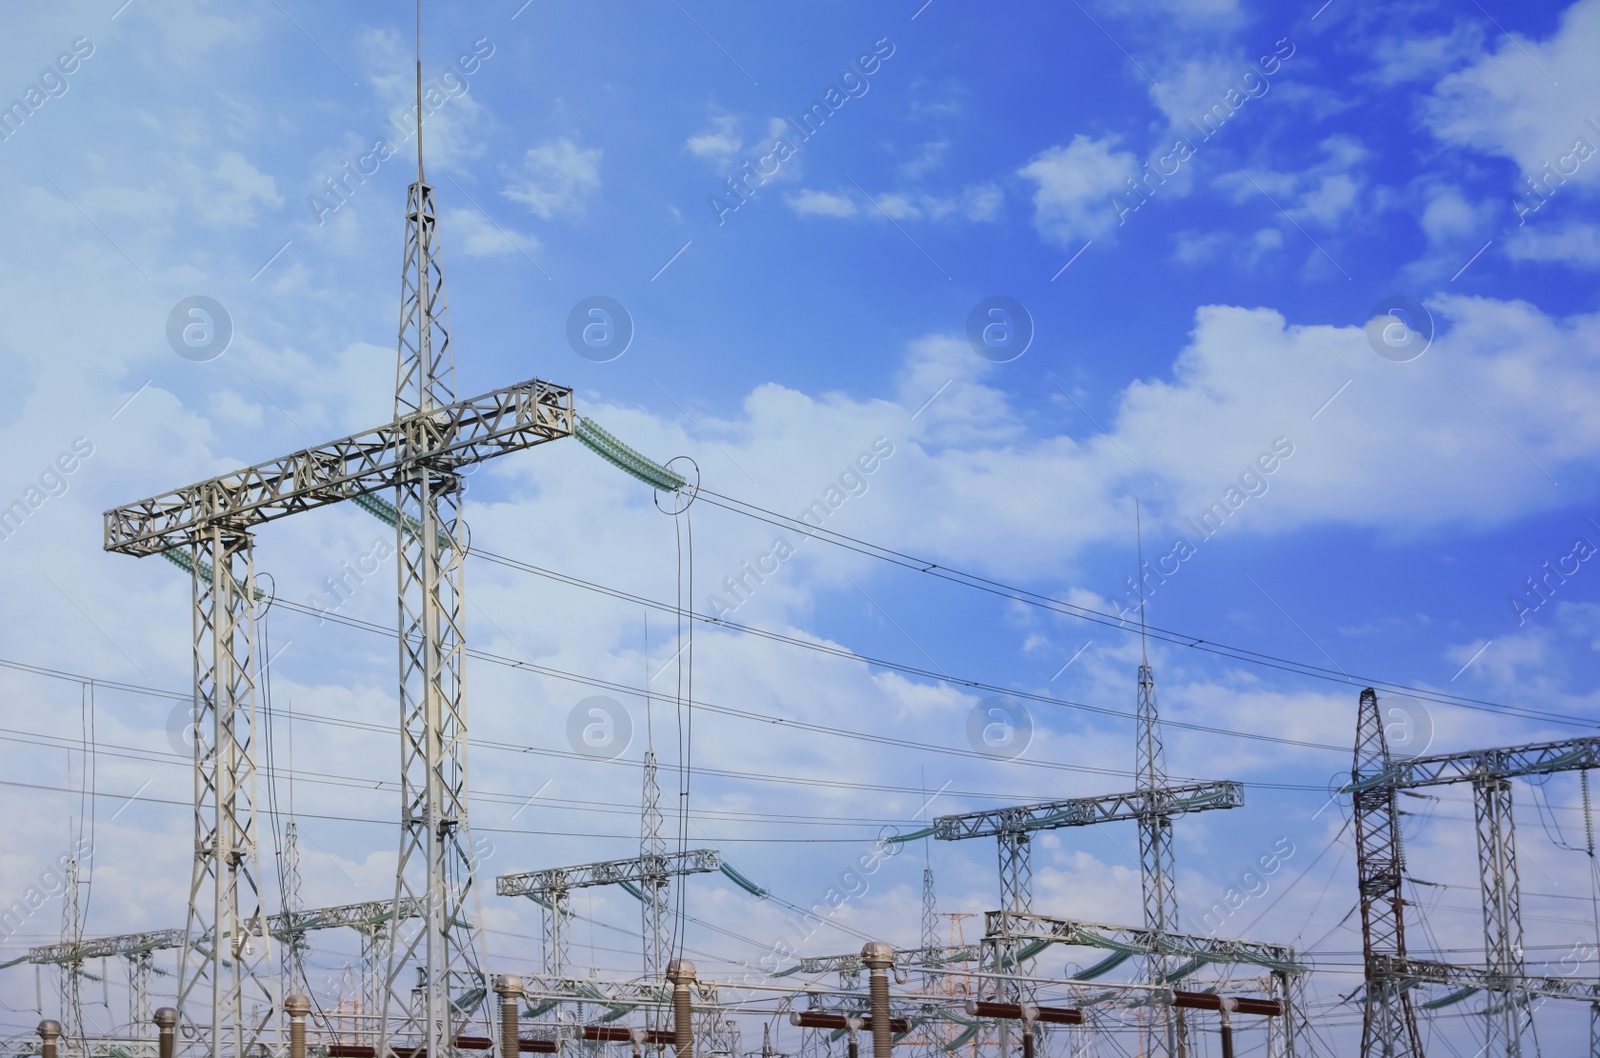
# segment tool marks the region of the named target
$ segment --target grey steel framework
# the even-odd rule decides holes
[[[279,865],[284,913],[292,915],[302,910],[298,844],[298,829],[296,821],[292,818],[287,821],[279,857]],[[282,963],[286,994],[311,995],[305,967],[305,940],[303,934],[296,934],[287,939],[282,948]]]
[[[717,850],[701,849],[683,852],[608,861],[506,875],[496,878],[496,894],[504,896],[527,896],[542,907],[546,973],[559,976],[568,966],[566,925],[570,918],[569,903],[571,889],[617,884],[632,887],[646,904],[646,925],[650,925],[652,905],[659,910],[666,903],[660,894],[672,878],[718,871],[723,866]],[[645,933],[646,976],[652,978],[650,957],[652,936],[656,936],[657,951],[665,951],[660,924]]]
[[[1171,814],[1154,805],[1139,817],[1141,879],[1145,927],[1160,933],[1175,932],[1179,927]],[[1146,659],[1139,666],[1137,680],[1136,785],[1148,794],[1167,789],[1163,742],[1152,671]],[[1187,1050],[1183,1012],[1165,1003],[1154,1010],[1153,1052],[1174,1058]],[[1165,984],[1173,968],[1165,954],[1153,953],[1145,958],[1146,981],[1155,985]]]
[[[1529,993],[1565,998],[1600,998],[1586,991],[1549,990],[1526,974],[1522,956],[1522,931],[1510,779],[1600,767],[1600,736],[1399,759],[1389,756],[1378,695],[1371,687],[1361,691],[1352,781],[1344,790],[1354,797],[1367,998],[1362,1047],[1363,1058],[1419,1058],[1423,1054],[1407,990],[1417,983],[1456,983],[1432,979],[1443,974],[1481,974],[1471,986],[1486,992],[1484,1053],[1493,1058],[1518,1058]],[[1487,964],[1481,971],[1409,959],[1405,951],[1402,883],[1406,866],[1395,794],[1401,790],[1469,782],[1473,787]],[[1433,968],[1433,974],[1411,972],[1411,967]]]
[[[202,543],[212,524],[223,523],[238,534],[272,520],[396,486],[429,466],[459,467],[571,435],[575,427],[571,389],[533,379],[423,412],[415,412],[384,425],[108,511],[105,515],[105,550],[142,557]]]
[[[644,977],[651,979],[664,976],[667,963],[671,959],[669,930],[671,894],[667,877],[663,875],[640,882]],[[652,746],[646,750],[643,765],[641,811],[641,859],[665,857],[667,848],[663,835],[664,818],[660,808],[660,793],[657,760]],[[658,1027],[653,1020],[649,1026],[652,1030]]]
[[[81,1054],[85,1052],[81,992],[82,959],[59,963],[60,977],[60,1006],[63,1021],[62,1042],[68,1054]],[[79,895],[79,866],[77,858],[68,860],[63,895],[63,943],[74,944],[82,939],[82,923]]]
[[[1396,806],[1397,788],[1386,781],[1390,762],[1382,716],[1378,713],[1376,694],[1370,688],[1362,693],[1352,773],[1353,817],[1356,844],[1360,911],[1362,917],[1365,989],[1361,1054],[1373,1058],[1422,1058],[1423,1052],[1409,991],[1410,980],[1395,968],[1407,962],[1403,910],[1404,856]]]
[[[457,466],[571,435],[574,424],[571,391],[535,379],[463,401],[413,413],[390,424],[105,512],[106,550],[141,556],[181,549],[191,574],[194,601],[195,867],[190,889],[190,938],[228,937],[222,945],[187,944],[180,968],[179,1007],[188,1039],[205,1028],[212,1055],[241,1058],[275,1005],[259,971],[268,955],[256,875],[254,728],[255,724],[254,584],[251,526],[432,474],[430,466]],[[420,642],[406,637],[422,633],[415,624],[402,628],[401,652],[438,660],[438,626]],[[211,982],[208,1017],[195,1017],[200,981]],[[405,784],[404,816],[416,819],[416,783]],[[457,927],[441,924],[442,904],[430,914],[440,934]],[[265,1013],[245,1022],[247,999]],[[447,743],[436,735],[421,742],[442,752]],[[443,800],[443,790],[425,782],[424,802],[433,794]],[[422,723],[442,713],[422,703]],[[460,754],[460,731],[447,744],[452,753]],[[418,564],[414,550],[402,567]],[[444,1038],[441,1027],[429,1040]],[[429,816],[444,821],[442,810]]]
[[[80,940],[30,948],[26,960],[39,965],[81,966],[86,960],[122,956],[126,962],[131,1032],[138,1038],[144,1038],[151,1019],[149,980],[154,952],[183,949],[192,937],[185,929],[168,929]],[[296,944],[308,931],[346,927],[355,929],[365,937],[374,929],[381,929],[391,921],[396,910],[390,900],[350,904],[270,916],[267,920],[268,932],[287,946]],[[402,918],[420,917],[422,905],[410,900],[400,909]],[[203,952],[210,948],[210,936],[195,938],[195,946]]]
[[[1305,967],[1297,961],[1293,947],[1239,939],[1227,939],[1010,912],[1001,910],[985,913],[985,943],[1057,943],[1181,961],[1177,976],[1205,964],[1249,964],[1267,969],[1286,1016],[1282,1017],[1283,1056],[1293,1058],[1304,1027],[1303,987]],[[1171,989],[1171,980],[1161,986]]]
[[[399,666],[402,815],[394,900],[423,899],[427,912],[422,929],[393,936],[381,1013],[378,1054],[386,1054],[394,1008],[404,1012],[404,1031],[421,1037],[415,1053],[442,1058],[477,1010],[472,1004],[454,1002],[457,991],[485,995],[489,984],[481,969],[471,918],[473,871],[467,797],[466,704],[463,692],[464,602],[462,579],[466,528],[461,519],[462,460],[448,454],[414,459],[395,482],[399,621]],[[395,418],[422,428],[405,436],[401,451],[413,455],[432,447],[427,432],[437,410],[456,403],[455,380],[433,190],[424,180],[419,146],[417,180],[409,186],[396,379]],[[415,961],[421,973],[419,996],[400,985],[406,967]]]
[[[1151,817],[1168,818],[1189,812],[1237,807],[1243,804],[1242,784],[1226,781],[1141,789],[1126,793],[1076,798],[937,817],[933,823],[933,836],[941,840],[962,840],[990,836],[998,838],[1001,910],[1024,914],[1032,911],[1031,892],[1030,836],[1031,832],[1123,821],[1142,821]],[[1021,947],[1003,939],[994,950],[996,972],[1013,972]],[[1008,987],[1001,994],[1011,997],[1015,990]]]

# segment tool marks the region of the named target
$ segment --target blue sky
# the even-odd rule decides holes
[[[1600,548],[1596,182],[1600,169],[1600,3],[1256,7],[1236,0],[1097,0],[1079,5],[532,3],[425,10],[423,76],[442,93],[422,132],[438,200],[460,392],[473,394],[535,376],[574,387],[581,412],[655,458],[693,457],[708,489],[795,517],[880,445],[828,528],[1096,610],[1127,603],[1139,503],[1146,560],[1190,547],[1148,598],[1153,625],[1352,675],[1323,681],[1159,642],[1150,647],[1165,717],[1299,743],[1169,730],[1171,773],[1247,782],[1247,807],[1179,825],[1180,898],[1189,927],[1280,836],[1295,846],[1269,896],[1222,929],[1311,950],[1315,1012],[1340,1048],[1358,1017],[1353,850],[1323,792],[1348,765],[1357,693],[1368,677],[1492,704],[1409,706],[1437,750],[1575,736],[1594,721],[1600,596],[1583,541]],[[16,15],[0,49],[0,101],[20,99],[0,146],[4,201],[0,502],[29,510],[0,546],[5,660],[71,676],[6,669],[5,806],[17,829],[0,855],[0,899],[23,892],[75,834],[87,774],[96,786],[91,934],[180,925],[191,781],[169,735],[173,702],[148,692],[187,686],[188,584],[171,566],[101,552],[102,509],[385,421],[391,411],[403,202],[416,157],[402,131],[416,47],[410,9],[106,1]],[[738,621],[949,676],[943,682],[710,628],[695,635],[695,697],[718,706],[923,744],[912,748],[705,713],[695,719],[697,833],[786,900],[808,905],[886,822],[909,827],[928,787],[935,813],[1130,786],[1131,722],[1034,701],[1030,765],[963,756],[975,681],[1127,713],[1133,709],[1137,637],[955,586],[810,540],[737,609]],[[308,903],[375,899],[393,865],[392,826],[327,817],[391,818],[394,794],[316,780],[392,781],[393,642],[288,610],[269,616],[275,662],[276,749],[293,744]],[[670,722],[627,697],[636,736],[616,764],[577,759],[566,739],[567,715],[595,688],[477,661],[469,670],[474,737],[541,752],[473,751],[476,822],[496,832],[489,874],[631,854],[643,730]],[[567,442],[486,465],[469,490],[475,546],[660,601],[680,590],[674,531],[645,488]],[[471,638],[493,654],[670,694],[675,631],[637,606],[473,559]],[[1581,806],[1575,776],[1517,788],[1530,964],[1594,933]],[[1482,953],[1469,803],[1458,790],[1425,805],[1409,847],[1426,914],[1425,945],[1469,962]],[[1037,908],[1111,922],[1139,916],[1133,832],[1052,834],[1035,848]],[[354,509],[324,511],[262,529],[256,555],[284,598],[307,606],[327,578],[392,538]],[[865,934],[915,944],[922,850],[892,862],[807,945],[813,953],[857,948]],[[747,938],[690,932],[702,964],[730,973],[782,935],[782,912],[719,881],[690,887],[690,910]],[[693,509],[695,607],[776,544],[772,526],[702,504]],[[941,911],[980,912],[994,905],[993,848],[934,847]],[[166,335],[173,307],[195,295],[219,301],[234,330],[226,352],[204,363],[178,355]],[[566,339],[573,307],[597,294],[621,303],[635,332],[621,356],[585,358]],[[1034,337],[1014,360],[968,340],[968,316],[993,296],[1020,304]],[[483,909],[492,964],[530,968],[537,917],[489,896]],[[595,894],[594,961],[620,973],[633,966],[631,897]],[[36,1021],[34,985],[20,966],[0,972],[0,1021],[18,1033]],[[340,612],[388,626],[392,569],[382,558]],[[1365,328],[1376,305],[1400,297],[1425,307],[1382,353]],[[4,943],[6,959],[59,933],[55,900]],[[326,937],[313,958],[327,1000],[354,940]],[[98,757],[85,768],[82,676],[132,685],[94,689]],[[1582,1010],[1539,1011],[1544,1044],[1581,1039]],[[1478,1018],[1441,1015],[1428,1030],[1458,1048],[1477,1038]],[[832,89],[836,106],[806,140],[789,125]],[[746,162],[770,170],[734,210],[727,190]],[[1189,524],[1217,503],[1227,525],[1203,540]],[[549,809],[512,814],[547,779]],[[126,1019],[115,993],[90,1024]],[[329,195],[343,164],[369,171]]]

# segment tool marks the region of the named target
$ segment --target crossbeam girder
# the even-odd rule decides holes
[[[1394,956],[1375,956],[1375,966],[1388,976],[1410,987],[1417,985],[1433,985],[1452,988],[1476,988],[1487,991],[1505,991],[1511,983],[1502,975],[1482,966],[1473,966]],[[1560,976],[1529,976],[1517,975],[1514,984],[1518,991],[1531,995],[1600,1003],[1600,980]]]
[[[1173,816],[1199,811],[1240,807],[1244,803],[1242,783],[1222,781],[1173,786],[1099,796],[1075,798],[937,817],[934,821],[933,837],[942,840],[957,840],[1142,819],[1152,816]]]
[[[1214,961],[1256,964],[1293,974],[1303,973],[1304,967],[1297,963],[1292,947],[1247,940],[1220,938],[1027,914],[1020,914],[1000,910],[985,912],[985,940],[1045,940],[1066,945],[1118,950],[1130,949],[1140,954],[1165,954],[1179,956],[1205,955]]]
[[[1498,747],[1422,757],[1391,759],[1385,773],[1367,778],[1366,783],[1404,789],[1585,770],[1600,769],[1600,737],[1584,737],[1572,739],[1510,747]]]
[[[221,522],[237,533],[261,523],[394,486],[415,476],[418,467],[449,468],[473,463],[573,434],[576,425],[571,389],[534,379],[476,397],[411,414],[394,422],[105,512],[105,551],[143,556],[193,544],[207,526]]]
[[[720,853],[711,849],[698,849],[684,852],[600,862],[499,876],[496,880],[496,893],[503,896],[546,896],[571,889],[624,883],[651,883],[679,876],[720,871],[722,865]]]
[[[186,930],[181,929],[161,930],[87,939],[78,943],[61,943],[30,948],[28,958],[29,963],[46,964],[82,961],[120,955],[132,955],[182,948],[187,938]],[[308,910],[291,915],[281,914],[268,917],[268,932],[281,938],[308,931],[346,927],[361,928],[390,920],[395,907],[392,899]],[[423,911],[419,901],[409,900],[402,905],[401,918],[419,917]]]

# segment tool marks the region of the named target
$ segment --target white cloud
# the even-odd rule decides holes
[[[1263,190],[1298,223],[1329,229],[1336,228],[1361,206],[1368,181],[1364,168],[1370,154],[1360,143],[1347,136],[1331,136],[1317,145],[1324,155],[1323,161],[1286,171],[1262,170],[1242,170],[1224,175],[1217,180],[1218,186],[1231,189],[1236,203],[1259,197]]]
[[[915,157],[899,166],[899,175],[906,180],[915,181],[943,165],[950,143],[948,139],[940,139],[923,144]]]
[[[1595,61],[1596,42],[1600,40],[1600,0],[1579,0],[1564,12],[1556,32],[1544,42],[1523,38],[1501,42],[1493,53],[1439,81],[1424,109],[1427,124],[1442,141],[1514,160],[1528,177],[1541,172],[1546,163],[1555,166],[1579,138],[1600,149],[1600,132],[1585,119],[1600,119],[1600,64]],[[1600,159],[1589,159],[1571,179],[1592,186],[1600,172]]]
[[[533,214],[545,219],[582,215],[587,201],[602,183],[599,168],[602,152],[599,148],[580,148],[572,139],[563,137],[529,149],[524,156],[521,170],[502,192],[508,198],[525,204]]]
[[[273,178],[259,171],[238,151],[224,151],[214,168],[205,176],[203,189],[197,197],[196,206],[207,221],[214,224],[246,225],[254,222],[259,206],[278,207],[284,201],[277,192]]]
[[[809,189],[785,196],[785,201],[797,215],[839,218],[888,219],[899,221],[961,219],[978,223],[992,222],[1000,217],[1004,204],[1004,193],[992,182],[965,187],[955,196],[943,197],[915,190],[895,191],[874,195],[872,207],[858,207],[856,199],[843,190],[838,193]]]
[[[1575,221],[1553,229],[1530,226],[1518,229],[1506,242],[1506,253],[1512,260],[1558,262],[1592,268],[1600,265],[1600,226],[1590,222]]]
[[[811,189],[803,189],[797,193],[784,195],[786,204],[799,216],[820,216],[842,218],[855,216],[858,212],[854,201],[846,195]]]
[[[537,253],[540,247],[539,241],[531,235],[511,231],[496,225],[475,209],[458,208],[447,211],[441,223],[453,247],[458,247],[467,257],[498,257],[516,254],[519,250],[531,256]]]
[[[1445,184],[1428,188],[1427,203],[1421,215],[1420,223],[1432,246],[1448,246],[1475,235],[1482,231],[1490,219],[1491,204],[1470,202],[1458,186]]]
[[[1079,133],[1068,145],[1051,147],[1034,158],[1017,172],[1034,183],[1034,226],[1044,237],[1065,246],[1074,246],[1087,238],[1106,235],[1118,219],[1111,200],[1139,170],[1133,153],[1115,150],[1116,137],[1095,140]]]
[[[691,136],[685,143],[685,149],[697,157],[725,164],[743,149],[744,144],[738,130],[738,121],[731,115],[714,115],[705,129]]]
[[[1484,34],[1483,27],[1474,20],[1460,20],[1447,33],[1430,36],[1419,36],[1407,33],[1383,38],[1374,45],[1371,51],[1376,64],[1374,75],[1379,84],[1388,86],[1436,78],[1479,56],[1482,50]]]

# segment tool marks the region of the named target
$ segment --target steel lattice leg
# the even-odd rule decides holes
[[[1489,970],[1505,982],[1505,988],[1486,993],[1486,1056],[1521,1058],[1522,989],[1516,984],[1523,972],[1523,957],[1519,883],[1515,859],[1511,781],[1499,778],[1476,781],[1474,788],[1487,963]]]
[[[571,916],[570,905],[570,894],[565,890],[553,890],[547,896],[548,903],[541,904],[541,917],[545,972],[554,977],[561,977],[570,963],[569,930]]]
[[[178,1001],[186,1037],[198,1036],[212,1058],[246,1058],[274,1007],[269,939],[256,881],[258,865],[254,815],[255,786],[254,747],[256,661],[253,598],[255,590],[250,536],[225,532],[214,524],[194,553],[195,773],[195,864],[192,878],[186,943],[180,959]]]
[[[425,1058],[445,1058],[472,1017],[484,1021],[478,1034],[491,1035],[489,1004],[456,1005],[454,989],[487,992],[472,927],[473,862],[467,806],[466,704],[463,692],[463,543],[467,534],[460,516],[461,481],[453,465],[414,465],[397,487],[400,718],[401,722],[402,834],[396,881],[396,920],[403,900],[418,899],[424,908],[422,929],[396,936],[386,983],[379,1041],[380,1055],[392,1030],[389,1007],[409,1005],[399,989],[406,964],[420,961],[420,997],[411,1005],[409,1031],[420,1035]],[[409,188],[396,387],[396,422],[404,423],[410,449],[431,446],[439,426],[430,413],[456,399],[433,189],[423,181],[419,159],[418,180]]]
[[[1402,887],[1404,864],[1395,789],[1390,780],[1390,757],[1376,692],[1369,687],[1361,693],[1352,775],[1354,833],[1356,842],[1359,896],[1363,936],[1365,988],[1361,1058],[1422,1058],[1422,1048],[1409,995],[1393,969],[1394,961],[1406,958]]]

